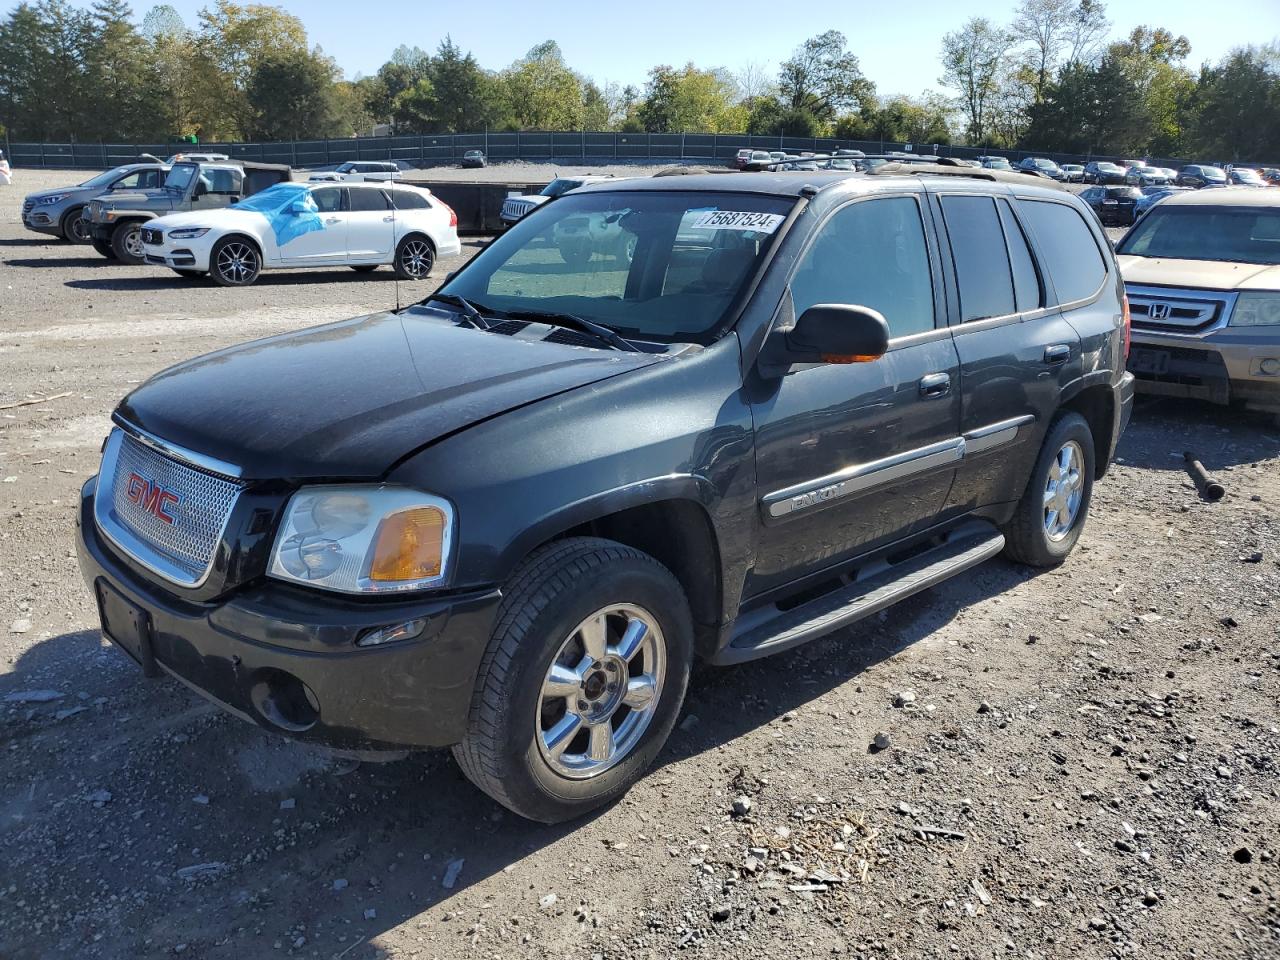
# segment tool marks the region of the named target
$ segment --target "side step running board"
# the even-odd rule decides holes
[[[979,521],[955,530],[940,544],[814,599],[734,636],[728,644],[712,658],[712,662],[721,665],[734,664],[770,655],[799,645],[878,612],[914,594],[929,588],[998,554],[1004,547],[1005,537],[989,524]]]

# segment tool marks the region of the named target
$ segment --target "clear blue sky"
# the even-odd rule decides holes
[[[446,33],[490,70],[504,67],[543,39],[556,39],[572,67],[597,81],[642,84],[650,66],[660,63],[681,64],[691,59],[701,67],[724,66],[736,71],[751,60],[764,65],[769,74],[805,38],[831,28],[844,32],[866,73],[882,93],[916,93],[938,86],[940,37],[976,14],[1004,23],[1011,19],[1014,0],[913,0],[901,4],[829,0],[789,3],[784,0],[615,0],[546,3],[497,0],[393,2],[389,0],[281,0],[276,3],[304,21],[311,41],[337,60],[349,77],[375,72],[398,44],[417,45],[431,52]],[[1110,0],[1107,10],[1117,36],[1140,24],[1162,26],[1188,37],[1192,45],[1191,66],[1217,60],[1235,46],[1280,40],[1280,0],[1253,0],[1228,4],[1202,0],[1162,0],[1158,3]],[[205,0],[171,0],[173,5],[192,26]],[[139,21],[152,4],[133,0]]]

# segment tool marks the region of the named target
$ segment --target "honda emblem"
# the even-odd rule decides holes
[[[1152,302],[1148,308],[1148,315],[1150,319],[1162,321],[1168,319],[1170,312],[1170,308],[1169,304],[1160,302]]]

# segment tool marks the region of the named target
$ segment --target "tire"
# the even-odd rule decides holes
[[[66,241],[78,245],[88,244],[91,239],[88,229],[88,224],[84,217],[84,208],[80,207],[67,212],[63,217],[60,225],[63,237]]]
[[[403,238],[397,248],[393,264],[397,278],[405,280],[421,280],[429,276],[435,261],[435,250],[429,239],[419,234],[413,234]]]
[[[90,242],[94,250],[106,258],[112,260],[116,260],[116,255],[110,242],[91,238]]]
[[[584,266],[591,258],[594,252],[590,243],[566,243],[558,247],[561,258],[567,265],[577,268]]]
[[[552,824],[572,819],[617,799],[644,773],[667,740],[685,696],[693,655],[693,626],[688,604],[677,578],[649,555],[610,540],[582,537],[554,542],[536,551],[521,564],[507,584],[494,631],[478,672],[464,739],[452,751],[467,778],[503,806],[528,819]],[[584,633],[598,613],[612,611],[592,665]],[[568,681],[564,697],[546,690],[553,664]],[[619,699],[634,686],[638,695],[651,694],[639,713]],[[639,637],[629,662],[617,653],[625,624],[626,636]],[[574,731],[560,740],[560,753],[554,756],[547,736],[560,728]],[[590,755],[597,728],[609,727],[597,760]],[[645,687],[636,671],[657,681]],[[630,681],[607,686],[625,673]]]
[[[638,236],[633,234],[629,234],[618,244],[616,257],[621,263],[628,264],[633,262],[638,243]]]
[[[1086,523],[1091,500],[1095,463],[1095,450],[1092,432],[1082,416],[1072,411],[1058,414],[1051,425],[1036,461],[1026,489],[1012,518],[1002,531],[1006,538],[1005,555],[1014,561],[1040,568],[1056,566],[1065,560],[1076,544]],[[1065,489],[1057,488],[1060,495],[1052,505],[1048,502],[1051,482],[1056,484],[1069,447],[1073,466],[1067,473],[1077,479]],[[1064,503],[1070,512],[1069,519],[1063,517]]]
[[[141,230],[141,221],[133,221],[120,224],[112,231],[111,245],[116,259],[125,264],[138,265],[144,263],[140,234]]]
[[[378,269],[378,265],[373,265],[368,264],[364,265],[354,265],[350,268],[359,273],[370,273]]]
[[[245,287],[253,284],[260,274],[262,261],[261,254],[256,245],[244,237],[232,235],[219,240],[214,246],[210,254],[210,267],[209,276],[216,285],[228,287]]]

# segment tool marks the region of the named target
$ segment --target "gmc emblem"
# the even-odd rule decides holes
[[[174,523],[175,518],[166,508],[177,505],[182,501],[180,496],[144,478],[136,473],[131,473],[128,479],[126,491],[127,498],[142,509],[164,522],[170,524]]]

